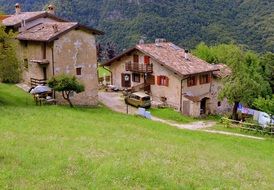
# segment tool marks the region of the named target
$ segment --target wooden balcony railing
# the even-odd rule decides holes
[[[39,85],[46,85],[47,83],[48,82],[44,79],[38,79],[32,78],[30,79],[31,85],[31,87],[35,87]]]
[[[126,66],[126,71],[129,71],[139,73],[153,73],[153,65],[151,64],[142,64],[138,63],[128,62],[127,64],[126,62],[125,68]]]

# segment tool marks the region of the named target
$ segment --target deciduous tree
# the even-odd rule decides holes
[[[52,77],[48,82],[49,87],[53,88],[55,91],[62,92],[62,95],[65,100],[68,101],[69,104],[72,108],[73,106],[70,97],[73,92],[78,93],[83,92],[85,88],[84,87],[76,78],[75,76],[65,75],[63,75],[65,74],[54,77]]]
[[[16,49],[15,40],[14,42],[15,35],[12,31],[7,33],[4,26],[0,26],[0,78],[2,82],[12,83],[16,83],[20,81],[21,75],[21,66],[15,50]]]

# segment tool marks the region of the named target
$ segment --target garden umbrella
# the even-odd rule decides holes
[[[52,89],[47,86],[43,86],[39,85],[37,86],[33,89],[32,89],[30,93],[33,94],[37,94],[41,93],[50,92],[51,90]]]

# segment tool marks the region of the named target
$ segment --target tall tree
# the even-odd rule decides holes
[[[261,97],[255,100],[253,104],[256,108],[260,110],[270,114],[273,115],[274,115],[274,95],[273,93],[272,97],[263,98]]]
[[[107,59],[109,60],[115,57],[116,55],[116,49],[114,43],[108,42],[106,46],[106,49],[105,50]]]
[[[240,48],[238,47],[233,50],[230,50],[231,54],[226,58],[225,63],[229,65],[232,70],[232,74],[224,79],[224,86],[220,93],[220,98],[222,99],[227,98],[229,102],[234,104],[233,108],[232,117],[234,120],[238,120],[237,113],[237,109],[240,102],[248,106],[252,106],[253,100],[260,96],[264,97],[270,94],[270,87],[269,83],[265,80],[259,71],[258,62],[258,56],[251,52],[245,52]]]
[[[223,80],[224,84],[223,88],[219,94],[219,98],[222,99],[227,98],[228,100],[233,106],[232,118],[237,120],[237,109],[240,102],[248,106],[252,106],[253,101],[260,96],[264,97],[271,93],[270,86],[268,82],[262,75],[260,71],[260,61],[259,56],[255,53],[251,51],[244,51],[243,48],[234,44],[223,44],[212,46],[208,46],[202,42],[194,51],[195,55],[203,59],[212,63],[223,63],[228,65],[232,69],[232,74]]]
[[[7,33],[4,26],[0,26],[0,78],[2,82],[12,83],[16,83],[20,81],[21,75],[21,66],[15,50],[16,50],[15,40],[14,42],[15,35],[12,31]]]
[[[274,53],[268,52],[263,55],[262,56],[260,62],[262,69],[262,73],[266,80],[268,80],[270,84],[272,89],[272,93],[274,94]]]

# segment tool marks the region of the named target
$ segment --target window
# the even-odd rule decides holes
[[[78,76],[82,74],[82,68],[80,67],[78,68],[76,68],[76,75],[78,75]]]
[[[155,76],[154,75],[150,75],[150,73],[147,77],[147,80],[148,84],[153,85],[155,85]]]
[[[28,69],[28,59],[24,59],[24,67],[27,71]]]
[[[47,48],[47,44],[45,43],[43,43],[42,48],[43,59],[46,59],[47,50],[46,52]]]
[[[187,80],[187,86],[189,87],[194,86],[198,83],[197,82],[196,76],[190,76]]]
[[[221,106],[221,102],[219,100],[218,105],[219,108]]]
[[[144,64],[150,64],[150,57],[148,56],[144,56]]]
[[[23,41],[24,46],[27,47],[28,47],[28,41]]]
[[[211,76],[208,74],[203,74],[201,75],[200,76],[200,84],[206,84],[211,82]]]
[[[169,78],[165,76],[157,76],[157,84],[160,86],[169,86]]]
[[[133,54],[133,62],[135,63],[139,63],[139,56],[135,54],[134,56]]]
[[[140,74],[134,73],[132,75],[132,81],[134,82],[138,82],[139,84],[140,80]]]

